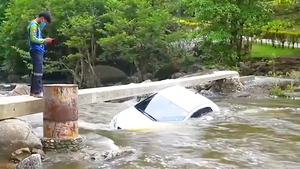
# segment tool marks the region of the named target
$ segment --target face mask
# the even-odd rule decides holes
[[[47,25],[46,24],[45,22],[41,22],[40,25],[42,28]]]

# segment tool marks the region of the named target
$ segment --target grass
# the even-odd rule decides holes
[[[269,58],[276,57],[291,56],[295,56],[300,55],[300,48],[297,48],[293,49],[285,47],[284,49],[282,48],[275,48],[270,45],[262,44],[264,45],[258,44],[253,44],[251,56],[253,58]]]

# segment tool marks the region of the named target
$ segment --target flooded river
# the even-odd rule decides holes
[[[151,131],[143,131],[133,132],[120,130],[116,131],[110,130],[107,125],[113,116],[123,109],[134,104],[134,102],[130,101],[123,103],[105,103],[82,106],[79,111],[80,115],[80,133],[84,139],[87,149],[92,149],[100,152],[127,146],[133,147],[137,151],[135,154],[114,160],[108,161],[94,161],[84,160],[76,156],[76,154],[66,155],[49,155],[50,159],[46,160],[45,164],[45,168],[50,169],[94,169],[101,168],[110,169],[167,168],[171,169],[178,168],[224,169],[232,169],[236,168],[243,169],[251,168],[264,169],[300,169],[300,111],[299,100],[276,99],[260,98],[241,98],[235,99],[217,98],[213,99],[220,107],[222,111],[212,113],[202,118],[190,120],[184,124],[179,124],[180,128]],[[33,127],[35,132],[41,137],[43,133],[42,124],[42,114],[37,114],[28,116],[22,118],[28,121]]]

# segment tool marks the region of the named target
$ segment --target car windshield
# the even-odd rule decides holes
[[[159,94],[154,94],[136,105],[135,106],[136,109],[147,116],[151,119],[157,121],[165,122],[166,121],[180,121],[184,120],[188,113],[188,112],[183,109]]]

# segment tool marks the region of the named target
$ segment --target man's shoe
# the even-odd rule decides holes
[[[32,93],[29,95],[37,98],[43,98],[43,93],[35,94]]]

